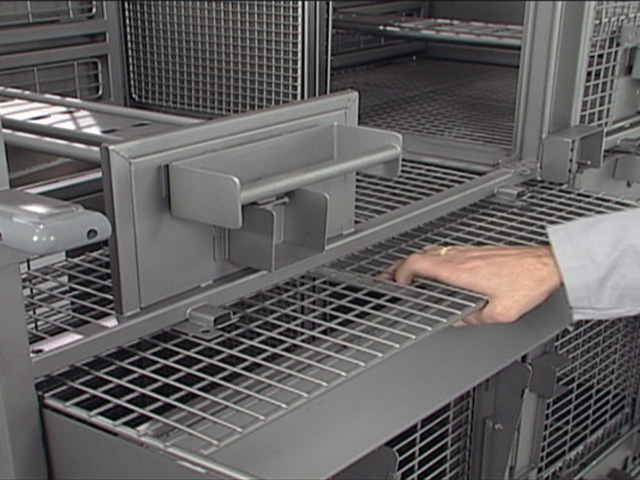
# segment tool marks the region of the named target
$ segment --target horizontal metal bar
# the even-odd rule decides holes
[[[103,103],[91,102],[49,94],[40,94],[7,87],[0,87],[0,96],[40,102],[47,104],[70,107],[76,109],[86,110],[90,112],[96,112],[137,119],[179,126],[185,126],[203,122],[203,120],[199,119],[133,108],[114,105]]]
[[[3,69],[7,69],[25,67],[30,67],[37,65],[79,59],[84,59],[90,57],[98,57],[108,55],[108,47],[106,43],[91,43],[84,45],[47,49],[46,52],[40,51],[33,51],[18,53],[6,54],[2,56],[3,65]]]
[[[99,148],[66,141],[58,139],[54,139],[3,129],[2,133],[6,144],[13,146],[36,151],[66,158],[69,158],[96,164],[100,164],[101,160],[100,152]]]
[[[401,21],[380,16],[344,14],[338,14],[334,21],[335,28],[356,31],[397,38],[434,41],[442,42],[516,49],[521,47],[522,40],[511,35],[499,35],[475,31],[471,28],[464,29],[465,22],[457,22],[460,27],[458,30],[444,31],[436,30],[438,26],[437,19],[433,19],[435,23],[431,28],[422,28],[403,25]],[[482,24],[475,22],[466,22],[471,27]],[[427,21],[432,19],[423,19]]]
[[[51,41],[58,38],[77,37],[77,36],[104,33],[106,32],[106,21],[102,19],[93,20],[71,23],[50,24],[38,26],[39,25],[32,25],[28,28],[0,29],[0,45],[6,45],[31,42],[43,41]],[[46,53],[43,54],[46,59]]]
[[[15,131],[44,136],[44,138],[52,138],[77,143],[83,143],[89,146],[93,146],[97,147],[104,143],[114,142],[120,139],[110,135],[99,133],[101,134],[90,133],[86,131],[64,128],[60,128],[35,121],[25,120],[18,120],[8,115],[2,117],[2,122],[4,127]]]
[[[365,153],[357,157],[338,162],[334,161],[327,161],[289,173],[277,175],[271,177],[246,184],[242,188],[240,199],[243,205],[262,200],[335,177],[360,170],[388,161],[398,160],[401,156],[401,149],[396,146],[387,146],[374,151]]]

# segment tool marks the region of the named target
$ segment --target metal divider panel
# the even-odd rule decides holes
[[[353,87],[360,92],[360,124],[410,134],[435,137],[492,146],[511,147],[514,124],[518,70],[514,68],[458,62],[423,59],[412,61],[402,61],[381,65],[356,68],[333,73],[332,87],[334,91]]]

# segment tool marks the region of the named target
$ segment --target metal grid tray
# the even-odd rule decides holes
[[[402,170],[399,176],[391,180],[380,177],[359,173],[356,182],[356,207],[355,215],[356,223],[361,223],[397,209],[406,206],[477,178],[480,174],[461,171],[427,164],[423,162],[404,159],[402,163]]]
[[[518,69],[514,68],[449,61],[418,59],[412,61],[397,62],[333,72],[332,91],[350,88],[360,91],[360,124],[414,135],[427,136],[491,146],[511,147],[514,125]]]
[[[386,445],[391,448],[397,453],[399,459],[398,468],[399,479],[406,480],[467,479],[470,475],[470,462],[474,399],[474,390],[470,390],[397,436]]]
[[[173,329],[163,330],[48,376],[37,385],[47,406],[74,416],[118,434],[133,437],[149,446],[159,446],[182,459],[193,453],[200,458],[199,464],[207,468],[206,456],[222,445],[396,352],[401,348],[461,317],[481,303],[482,297],[428,282],[422,282],[413,287],[401,287],[389,281],[322,268],[245,297],[224,307],[232,313],[231,321],[220,327],[216,339],[205,341]]]

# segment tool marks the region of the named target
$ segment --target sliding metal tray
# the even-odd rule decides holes
[[[50,439],[59,458],[59,474],[69,473],[83,452],[56,435],[62,414],[94,427],[81,428],[83,436],[102,438],[104,432],[130,440],[130,455],[135,457],[137,445],[208,475],[220,472],[220,463],[259,477],[315,478],[332,475],[466,389],[472,387],[559,331],[568,321],[568,310],[557,295],[529,317],[511,325],[481,330],[442,328],[483,303],[482,297],[424,280],[406,288],[378,278],[392,262],[428,244],[538,244],[546,242],[545,226],[588,215],[636,207],[634,202],[533,182],[517,204],[509,205],[488,199],[316,269],[224,305],[232,319],[220,327],[217,337],[206,341],[169,327],[44,377],[37,385],[50,420]],[[381,415],[394,402],[394,416]]]
[[[385,36],[407,39],[425,40],[508,48],[520,48],[522,41],[522,35],[523,29],[521,25],[500,24],[474,21],[465,21],[442,18],[409,18],[346,12],[336,14],[334,21],[335,27],[346,30],[353,30]]]

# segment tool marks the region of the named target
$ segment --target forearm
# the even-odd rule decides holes
[[[549,239],[572,307],[574,320],[612,318],[632,315],[640,313],[640,209],[611,214],[596,216],[548,228]]]

